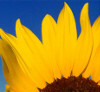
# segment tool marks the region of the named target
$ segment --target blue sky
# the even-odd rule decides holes
[[[92,25],[95,20],[100,14],[100,0],[51,0],[52,1],[46,0],[41,1],[43,0],[31,1],[23,0],[19,1],[21,0],[16,1],[18,0],[9,0],[11,1],[7,0],[3,1],[0,0],[0,28],[4,29],[5,31],[14,35],[15,35],[15,23],[18,18],[20,18],[23,25],[27,26],[30,29],[38,36],[41,41],[41,24],[43,17],[47,14],[53,15],[51,16],[54,17],[55,20],[57,20],[58,15],[61,9],[63,8],[64,2],[65,1],[68,3],[72,10],[74,14],[76,22],[78,34],[79,36],[80,30],[80,25],[79,20],[80,16],[80,12],[83,6],[86,2],[89,2],[89,14],[91,23]],[[0,58],[0,92],[4,92],[6,82],[3,75],[2,68],[2,62]]]

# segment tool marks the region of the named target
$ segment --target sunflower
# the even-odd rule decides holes
[[[100,17],[97,18],[92,27],[91,26],[88,13],[88,3],[85,4],[82,9],[80,16],[81,33],[80,34],[78,38],[77,36],[77,32],[75,20],[74,16],[70,8],[67,4],[68,3],[64,3],[64,6],[60,13],[58,17],[57,24],[55,21],[48,13],[44,18],[42,22],[42,43],[28,28],[21,24],[20,20],[19,18],[16,22],[16,37],[10,34],[6,33],[1,29],[0,30],[0,34],[2,38],[0,41],[1,46],[0,47],[0,53],[3,63],[3,70],[5,78],[8,84],[7,86],[6,84],[6,92],[72,92],[73,91],[71,87],[70,89],[71,91],[68,91],[68,85],[70,85],[69,80],[75,84],[75,87],[77,82],[79,86],[81,82],[87,86],[88,82],[90,83],[91,89],[92,87],[95,92],[100,92],[100,67],[100,36]],[[78,91],[74,89],[74,92],[85,92],[79,88],[77,89],[81,91]],[[90,92],[88,88],[84,88],[86,89],[86,92]],[[90,77],[91,75],[91,79],[87,79]],[[98,91],[94,90],[98,88]],[[94,85],[96,86],[92,86],[92,84]]]

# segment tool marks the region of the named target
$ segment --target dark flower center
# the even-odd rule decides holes
[[[100,86],[98,85],[96,84],[98,83],[96,83],[90,79],[88,78],[86,79],[80,76],[81,77],[76,77],[72,76],[67,79],[65,78],[55,80],[52,84],[48,84],[44,89],[40,89],[39,88],[40,92],[100,92]]]

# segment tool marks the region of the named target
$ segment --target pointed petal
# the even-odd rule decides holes
[[[73,75],[75,76],[79,76],[84,71],[87,66],[88,65],[92,50],[93,43],[91,29],[91,25],[89,20],[88,9],[88,3],[86,3],[83,8],[81,12],[80,19],[81,29],[81,33],[78,39],[77,43],[76,56],[75,54],[76,58],[76,59],[74,63],[73,71]]]
[[[44,80],[38,72],[38,70],[37,70],[35,65],[33,65],[33,63],[35,60],[35,58],[33,62],[33,58],[31,53],[30,53],[28,48],[27,47],[24,43],[24,42],[19,41],[22,39],[17,40],[19,39],[17,39],[13,36],[7,34],[2,30],[0,30],[0,33],[3,40],[4,40],[9,44],[11,44],[9,45],[13,48],[14,52],[15,54],[16,52],[16,58],[17,56],[18,63],[25,74],[27,74],[27,75],[33,82],[34,83],[36,84],[36,87],[40,88],[44,88],[46,85]],[[27,54],[28,52],[28,56]]]
[[[46,82],[50,83],[53,82],[53,75],[51,73],[50,69],[47,65],[47,60],[49,59],[45,58],[48,56],[44,53],[43,45],[42,44],[36,36],[27,28],[21,24],[19,18],[16,23],[16,27],[17,25],[16,29],[16,35],[19,37],[23,37],[19,39],[24,41],[22,41],[21,42],[25,41],[23,42],[25,42],[24,45],[27,45],[27,49],[28,47],[31,53],[32,53],[33,57],[32,56],[33,59],[36,58],[36,61],[32,62],[33,65],[38,66],[36,68],[40,73]],[[19,28],[18,30],[17,28],[18,26]],[[42,74],[41,72],[42,70]]]
[[[100,16],[99,16],[94,23],[92,27],[93,37],[94,44],[93,45],[93,49],[90,61],[88,66],[86,70],[83,74],[84,77],[86,78],[90,76],[91,75],[91,71],[93,67],[94,62],[93,62],[92,58],[93,59],[98,46],[99,46],[100,42]]]
[[[36,89],[36,87],[33,82],[31,82],[30,78],[27,77],[22,71],[18,63],[16,56],[11,47],[11,46],[4,41],[2,40],[0,40],[0,43],[1,47],[0,45],[1,56],[3,63],[3,72],[6,80],[11,87],[14,86],[21,90],[24,90],[24,86],[28,92],[29,89],[31,91],[35,89]]]
[[[42,23],[42,37],[43,45],[47,53],[46,53],[48,57],[48,63],[49,63],[53,73],[55,79],[56,78],[61,78],[61,74],[59,68],[57,64],[57,62],[56,57],[57,59],[56,54],[56,23],[53,18],[49,15],[46,15],[43,20]]]
[[[58,60],[57,60],[59,64],[60,69],[63,75],[63,76],[67,78],[69,75],[70,77],[71,69],[72,71],[73,62],[73,58],[75,57],[74,55],[75,51],[75,47],[77,38],[76,25],[75,21],[74,16],[69,6],[65,3],[64,2],[64,6],[59,15],[57,23],[57,52]]]

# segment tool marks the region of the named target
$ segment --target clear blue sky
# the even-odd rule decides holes
[[[41,24],[43,17],[47,14],[49,14],[53,16],[56,21],[58,16],[58,15],[61,9],[63,8],[64,2],[65,1],[68,3],[72,10],[74,14],[76,21],[77,28],[78,32],[79,35],[80,31],[80,24],[79,22],[80,12],[83,6],[86,2],[89,2],[89,12],[91,24],[93,24],[93,23],[95,20],[100,14],[100,0],[78,0],[80,1],[76,0],[46,0],[29,1],[25,0],[25,1],[23,0],[19,1],[21,0],[16,1],[18,0],[6,0],[2,1],[0,0],[0,28],[2,28],[7,32],[12,34],[15,35],[15,23],[18,18],[20,18],[23,25],[27,26],[30,29],[39,37],[40,40],[41,38]],[[4,92],[6,82],[3,75],[2,68],[2,62],[0,58],[0,92]]]

